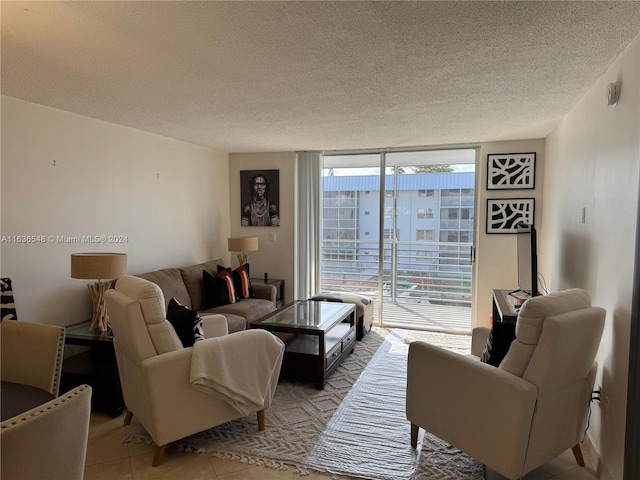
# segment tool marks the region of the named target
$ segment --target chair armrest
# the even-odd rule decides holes
[[[175,390],[182,385],[189,384],[189,379],[191,364],[192,352],[193,348],[184,348],[147,358],[142,362],[141,367],[144,378],[149,386],[151,398],[157,399],[166,396],[171,396],[176,394]]]
[[[507,465],[511,468],[523,465],[537,394],[536,387],[521,378],[482,362],[473,357],[457,354],[423,342],[413,342],[409,347],[407,381],[407,418],[413,423],[432,433],[487,465]]]
[[[275,304],[277,296],[277,290],[276,286],[257,282],[253,282],[251,286],[254,294],[256,298],[259,298],[269,300]]]
[[[164,445],[215,424],[208,421],[211,415],[224,415],[227,408],[222,405],[223,401],[204,394],[190,385],[190,373],[193,348],[186,348],[146,358],[141,364],[142,380],[140,393],[145,395],[138,395],[136,406],[129,406],[145,427],[155,443],[159,445]],[[227,418],[220,418],[220,423],[230,420],[231,416]],[[204,425],[201,429],[198,425]]]
[[[211,338],[223,336],[228,334],[228,326],[226,318],[222,315],[218,314],[210,314],[208,315],[204,315],[201,317],[203,322],[203,332],[205,338]]]
[[[481,327],[475,327],[472,331],[472,335],[471,354],[475,356],[480,357],[483,351],[486,346],[488,338],[490,331],[491,331],[489,327],[479,326]]]

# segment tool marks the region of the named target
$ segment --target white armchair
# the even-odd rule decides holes
[[[157,445],[152,466],[160,465],[166,444],[190,435],[243,416],[224,393],[207,393],[195,388],[190,379],[195,347],[184,348],[171,324],[165,318],[165,302],[162,291],[157,285],[141,278],[125,275],[118,279],[113,290],[106,291],[106,302],[114,335],[114,345],[124,399],[128,411],[125,417],[125,424],[130,423],[133,413]],[[284,348],[280,340],[270,334],[267,338],[260,338],[264,343],[279,342],[271,351],[280,349],[277,354],[266,355],[255,361],[268,364],[266,368],[272,372],[265,390],[263,403],[257,411],[259,430],[265,429],[264,410],[269,407],[276,388]],[[206,339],[195,345],[213,341],[232,342],[235,348],[241,348],[243,335],[251,337],[252,333],[248,331],[227,335],[226,317],[219,315],[203,315],[205,337],[215,335],[222,336],[215,340]],[[232,373],[248,383],[255,380],[257,368],[245,369],[239,367]],[[241,353],[250,361],[256,353],[252,345],[247,343],[246,351]]]
[[[478,360],[487,337],[488,328],[474,330],[471,356],[459,355],[422,342],[413,342],[409,348],[406,408],[407,418],[411,423],[411,443],[416,447],[420,427],[451,444],[509,479],[518,479],[571,447],[579,464],[584,465],[579,444],[584,436],[591,393],[596,371],[595,359],[604,326],[605,310],[591,306],[589,295],[582,290],[573,289],[529,299],[521,308],[516,329],[516,337],[503,361],[497,368]]]

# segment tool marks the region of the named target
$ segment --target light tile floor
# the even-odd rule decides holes
[[[180,452],[170,446],[166,449],[163,463],[157,467],[151,466],[154,450],[153,446],[145,444],[121,443],[124,436],[123,427],[123,416],[113,419],[102,413],[92,413],[85,472],[85,480],[247,480],[315,480],[330,479],[332,475],[313,472],[303,477],[292,471],[277,471],[265,467],[249,466],[237,461],[221,460],[205,454],[186,453]],[[587,467],[578,467],[570,450],[525,476],[523,480],[596,480],[598,477],[593,468],[586,447],[583,451]],[[488,470],[485,480],[503,480],[504,477]]]

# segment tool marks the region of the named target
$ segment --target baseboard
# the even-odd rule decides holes
[[[593,444],[589,435],[587,434],[583,443],[582,442],[582,447],[586,452],[596,473],[597,473],[600,480],[614,480],[613,476],[612,476],[596,450]]]

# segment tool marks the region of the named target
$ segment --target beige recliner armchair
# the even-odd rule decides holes
[[[226,319],[220,315],[202,316],[205,339],[188,348],[184,348],[173,327],[165,318],[165,302],[162,291],[156,284],[137,277],[125,275],[118,279],[113,290],[107,290],[105,297],[114,336],[114,345],[124,399],[128,411],[125,417],[125,425],[130,422],[134,414],[156,444],[153,466],[160,464],[166,445],[171,442],[246,415],[247,411],[238,406],[237,395],[241,393],[233,386],[259,384],[263,386],[258,399],[253,401],[258,417],[258,428],[263,431],[265,424],[264,411],[271,403],[277,384],[284,348],[280,340],[268,332],[255,330],[239,332],[227,335]],[[206,385],[211,388],[198,389],[192,382],[193,371],[192,360],[198,357],[197,349],[211,346],[230,347],[228,351],[239,356],[226,362],[208,362],[200,358],[200,368],[212,363],[211,370],[216,373],[232,370],[232,385]],[[267,372],[261,379],[257,372]]]
[[[592,306],[588,294],[579,288],[529,299],[522,307],[516,325],[516,338],[512,343],[506,356],[497,368],[478,361],[489,329],[475,329],[471,356],[459,355],[422,342],[413,342],[409,348],[406,407],[408,419],[411,423],[411,443],[416,447],[420,427],[449,443],[509,479],[517,479],[571,448],[579,464],[584,465],[579,445],[585,434],[590,398],[596,372],[595,358],[604,326],[605,310]]]

